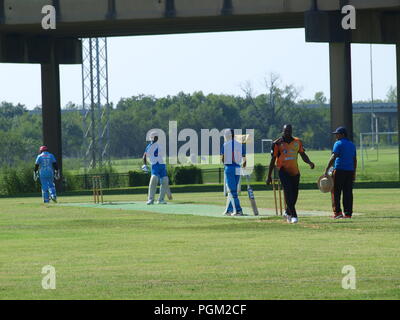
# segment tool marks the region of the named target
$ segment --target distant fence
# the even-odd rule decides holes
[[[130,187],[129,174],[127,173],[106,173],[102,174],[83,174],[68,176],[64,178],[64,182],[67,190],[88,190],[93,188],[93,177],[96,176],[102,177],[101,178],[102,187],[107,189],[114,188],[119,188]]]
[[[101,177],[102,187],[107,189],[114,188],[123,188],[144,185],[149,184],[140,179],[140,181],[135,180],[136,177],[131,175],[128,173],[106,173],[104,174],[85,174],[73,175],[65,178],[65,184],[67,189],[78,190],[87,190],[92,189],[93,185],[92,179],[95,175]],[[202,169],[203,183],[217,183],[221,184],[223,180],[223,168],[216,168],[214,169]]]
[[[131,187],[148,185],[149,174],[147,179],[143,179],[143,176],[139,173],[115,173],[93,174],[85,174],[73,175],[65,177],[65,182],[66,190],[90,190],[93,186],[92,178],[95,176],[101,177],[102,187],[106,189]],[[202,180],[203,184],[222,184],[224,179],[224,169],[221,167],[219,168],[201,169]],[[255,179],[254,172],[251,177],[254,182]],[[171,177],[171,184],[176,184]]]

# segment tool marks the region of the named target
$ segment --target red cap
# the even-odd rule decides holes
[[[40,152],[41,153],[45,151],[49,151],[48,150],[47,146],[41,146],[39,150]]]

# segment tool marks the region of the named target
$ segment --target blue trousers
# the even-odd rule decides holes
[[[46,203],[48,203],[50,199],[49,196],[56,198],[56,191],[53,177],[48,178],[46,177],[40,177],[41,186],[42,192],[43,201]]]
[[[231,212],[235,211],[234,210],[232,202],[233,200],[233,202],[236,209],[236,212],[241,212],[242,210],[240,203],[240,201],[238,195],[238,191],[237,191],[240,178],[240,175],[237,174],[237,167],[233,166],[225,166],[225,177],[226,181],[225,182],[228,190],[228,198],[230,193],[232,197],[232,200],[231,202],[230,200],[226,211]]]

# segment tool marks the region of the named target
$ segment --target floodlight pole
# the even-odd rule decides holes
[[[364,134],[360,133],[360,148],[361,158],[362,166],[362,170],[364,170],[364,159],[363,144],[363,135]]]
[[[91,168],[101,167],[105,164],[110,165],[110,155],[109,151],[110,145],[110,131],[109,124],[110,110],[108,84],[108,65],[107,38],[90,38],[82,40],[82,54],[83,58],[82,67],[82,83],[83,105],[84,143],[84,169]]]
[[[375,116],[374,111],[374,100],[373,81],[373,67],[372,48],[372,44],[370,44],[370,76],[371,94],[371,133],[375,132],[374,131],[374,120]],[[372,137],[372,142],[375,140],[377,144],[377,137],[374,139],[373,135]]]

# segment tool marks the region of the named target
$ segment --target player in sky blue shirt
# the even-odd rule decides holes
[[[246,162],[245,158],[246,154],[244,144],[239,142],[234,139],[234,130],[230,129],[226,129],[224,133],[225,142],[221,149],[221,156],[224,167],[225,179],[224,183],[228,194],[227,205],[226,209],[224,213],[226,215],[243,215],[243,214],[238,195],[240,183],[240,174],[241,166],[246,167]]]
[[[49,203],[50,199],[55,202],[57,202],[56,187],[55,189],[54,178],[59,178],[58,166],[54,155],[48,152],[48,148],[45,146],[41,146],[39,150],[40,153],[37,157],[35,162],[34,177],[35,179],[40,178],[41,187],[42,191],[42,195],[44,203]]]

